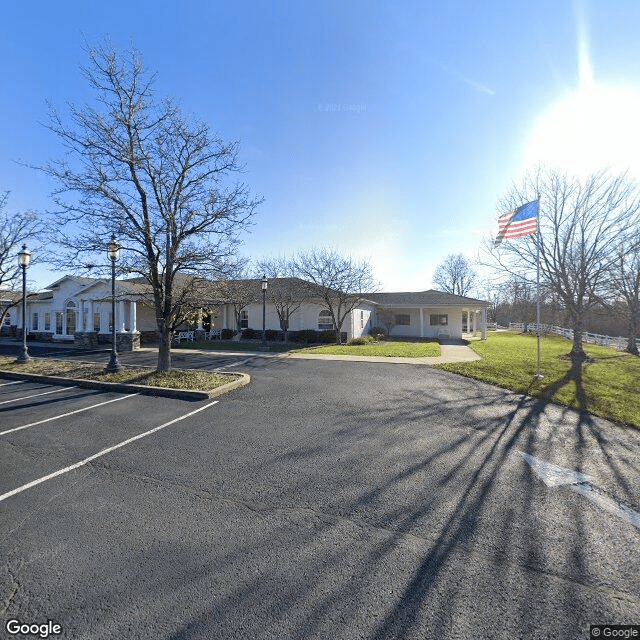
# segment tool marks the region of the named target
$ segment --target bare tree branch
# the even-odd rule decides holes
[[[303,302],[310,297],[304,282],[300,280],[294,259],[281,256],[260,261],[256,265],[256,276],[263,274],[269,279],[269,285],[267,291],[267,297],[274,306],[279,319],[280,327],[284,335],[284,341],[287,342],[291,317],[299,310]]]
[[[376,285],[369,262],[365,261],[356,262],[352,258],[343,256],[333,250],[325,249],[312,249],[306,252],[299,253],[295,260],[296,269],[300,276],[314,285],[310,290],[310,295],[318,295],[329,310],[336,333],[337,342],[341,341],[342,326],[347,316],[363,298],[363,294],[375,292]]]
[[[50,259],[59,266],[77,271],[86,263],[104,264],[103,254],[109,237],[114,232],[122,246],[119,272],[134,275],[149,284],[160,337],[158,370],[170,370],[170,334],[185,312],[183,308],[203,278],[217,279],[226,272],[237,251],[241,233],[247,228],[261,200],[251,197],[246,184],[230,181],[230,176],[242,170],[238,160],[238,142],[227,143],[212,133],[204,122],[189,122],[169,99],[157,101],[154,90],[155,76],[144,69],[136,50],[122,57],[106,41],[94,47],[86,47],[90,63],[81,71],[96,94],[96,105],[78,107],[71,104],[68,120],[52,110],[48,128],[60,138],[68,149],[68,156],[39,168],[61,185],[53,195],[58,208],[52,217],[57,229],[55,239],[63,253]]]
[[[42,231],[42,223],[35,212],[10,214],[7,209],[9,192],[0,193],[0,293],[5,302],[0,308],[0,327],[2,327],[9,310],[18,305],[22,298],[19,294],[22,280],[22,270],[18,263],[17,255],[23,245],[37,238]],[[30,246],[32,257],[35,252],[34,248]]]
[[[475,283],[477,277],[470,264],[463,254],[450,254],[437,266],[432,279],[435,286],[446,292],[462,296],[468,295],[471,291]]]
[[[489,264],[524,281],[535,282],[537,251],[539,243],[541,282],[548,292],[562,302],[574,333],[571,355],[575,365],[587,359],[582,346],[585,313],[607,301],[611,292],[611,269],[617,258],[618,243],[637,223],[640,207],[636,187],[624,175],[612,176],[602,170],[584,179],[574,178],[550,169],[540,168],[526,176],[520,184],[514,185],[499,205],[500,213],[510,211],[524,202],[540,198],[539,234],[512,241],[502,242],[497,249],[490,240],[484,244],[484,254]]]

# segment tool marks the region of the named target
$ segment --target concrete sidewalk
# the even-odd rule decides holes
[[[340,360],[349,361],[375,362],[405,364],[428,365],[473,361],[482,359],[471,348],[465,345],[443,345],[441,347],[441,355],[430,357],[396,357],[374,356],[344,355],[315,354],[307,353],[292,353],[280,354],[281,356],[298,359]]]

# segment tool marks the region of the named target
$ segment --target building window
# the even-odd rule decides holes
[[[318,317],[318,331],[330,331],[334,329],[334,326],[330,310],[321,310]]]
[[[51,320],[50,313],[45,311],[44,316],[44,331],[50,331],[51,329]]]
[[[240,328],[243,329],[248,329],[249,325],[248,318],[248,314],[247,310],[243,310],[240,314]]]
[[[444,326],[448,325],[448,314],[430,314],[430,326]]]
[[[362,309],[360,312],[360,328],[363,329],[364,327],[364,312]]]
[[[66,335],[74,335],[76,327],[76,317],[75,304],[71,301],[67,302],[66,315]]]
[[[395,324],[399,326],[410,326],[411,322],[410,321],[410,314],[396,314],[395,317]]]
[[[38,313],[33,311],[32,316],[32,328],[31,326],[32,331],[37,331],[38,329]]]
[[[95,332],[99,332],[101,327],[101,316],[100,312],[94,312],[93,317],[93,331]]]
[[[63,329],[63,313],[61,312],[56,312],[56,334],[61,335],[62,335]]]

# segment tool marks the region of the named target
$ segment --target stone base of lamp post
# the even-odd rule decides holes
[[[118,372],[122,370],[122,366],[119,362],[117,358],[117,354],[112,351],[110,359],[107,365],[104,370],[107,373],[114,373]]]

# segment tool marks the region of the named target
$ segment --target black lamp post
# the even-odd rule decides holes
[[[23,335],[22,346],[22,351],[17,358],[17,362],[23,364],[29,361],[30,358],[28,354],[26,339],[27,334],[26,301],[26,270],[30,261],[30,253],[27,249],[26,244],[23,244],[22,249],[18,254],[18,260],[23,272],[22,314]]]
[[[265,351],[267,350],[266,339],[266,333],[265,329],[266,323],[266,293],[268,286],[268,282],[264,274],[261,283],[263,298],[263,312],[262,335],[262,341],[261,350]]]
[[[115,302],[115,262],[119,258],[120,246],[112,233],[112,238],[108,245],[107,250],[108,257],[111,261],[112,271],[112,347],[110,360],[105,368],[105,372],[112,373],[120,371],[122,367],[118,360],[116,342],[116,325]]]

